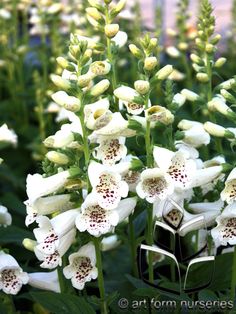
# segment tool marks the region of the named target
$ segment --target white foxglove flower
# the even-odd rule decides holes
[[[81,247],[78,252],[74,253],[69,256],[69,265],[64,268],[63,271],[64,275],[67,279],[71,279],[72,284],[74,288],[81,290],[84,288],[86,282],[90,282],[92,279],[96,279],[98,275],[98,271],[96,267],[96,258],[94,245],[91,242]]]
[[[144,110],[144,106],[142,104],[138,104],[134,102],[130,102],[124,101],[119,100],[119,106],[123,108],[123,104],[126,108],[128,113],[132,114],[133,115],[140,115]]]
[[[204,123],[204,129],[211,135],[218,137],[224,137],[232,139],[236,137],[235,136],[234,133],[231,132],[227,129],[219,125],[208,121],[209,122]]]
[[[4,226],[5,227],[11,225],[12,221],[12,217],[10,213],[9,213],[7,208],[4,206],[0,205],[0,226]]]
[[[156,105],[147,109],[145,112],[146,119],[155,124],[157,122],[163,123],[164,125],[168,125],[174,122],[174,116],[169,110],[164,107],[157,105]]]
[[[230,173],[225,182],[225,187],[223,191],[221,193],[221,199],[229,204],[230,204],[235,201],[236,197],[236,168],[234,168]]]
[[[29,174],[27,177],[26,182],[27,186],[26,187],[27,195],[30,201],[31,202],[35,201],[37,198],[48,195],[57,191],[64,186],[70,176],[70,172],[66,170],[45,178],[41,175],[37,173],[33,175]]]
[[[92,235],[98,237],[109,232],[113,231],[114,227],[128,217],[134,209],[136,205],[136,198],[129,198],[120,201],[118,205],[115,209],[109,210],[102,208],[94,198],[93,194],[89,194],[85,200],[81,207],[81,213],[79,213],[76,219],[76,226],[79,231],[82,232],[86,231]]]
[[[127,43],[128,37],[127,33],[122,31],[120,31],[110,40],[113,42],[120,48],[122,48]]]
[[[184,139],[183,137],[182,141],[192,146],[193,147],[197,148],[203,145],[207,146],[210,142],[210,136],[205,130],[203,126],[193,126],[193,127],[185,131],[183,131]]]
[[[96,127],[96,122],[103,117],[106,112],[108,112],[109,106],[109,100],[106,98],[102,99],[101,99],[94,103],[86,105],[84,107],[85,122],[88,129],[94,130]]]
[[[60,195],[57,195],[45,197],[41,197],[37,199],[31,203],[29,199],[23,203],[26,205],[27,216],[25,221],[27,227],[28,226],[34,222],[37,218],[38,216],[51,214],[58,211],[62,211],[70,209],[72,209],[73,203],[70,202],[70,195],[68,194],[64,194]]]
[[[116,112],[111,114],[103,118],[105,119],[100,119],[96,124],[96,130],[93,132],[98,135],[109,136],[113,136],[111,137],[118,136],[126,136],[126,130],[128,126],[128,121],[124,119],[120,112]]]
[[[216,246],[224,245],[225,246],[228,244],[232,245],[236,245],[236,204],[234,201],[233,203],[227,206],[224,210],[221,215],[216,218],[217,226],[213,229],[211,230],[211,234],[215,243]]]
[[[179,189],[184,189],[189,188],[193,177],[196,171],[196,163],[191,159],[187,159],[181,151],[177,152],[173,152],[167,149],[155,146],[153,152],[154,160],[159,168],[169,176],[174,186]]]
[[[182,107],[185,103],[186,101],[186,97],[183,95],[179,93],[178,93],[174,95],[172,102],[173,104],[177,105],[178,108]]]
[[[60,293],[60,287],[57,270],[49,272],[42,272],[28,273],[29,279],[28,284],[33,287],[39,289],[52,291],[58,293]]]
[[[102,138],[98,138],[97,143],[101,144],[99,146],[95,148],[95,158],[99,160],[101,160],[104,165],[111,166],[122,159],[127,155],[127,149],[125,145],[125,139],[124,137],[112,138],[104,138],[100,137]]]
[[[15,147],[17,143],[17,136],[13,130],[9,129],[7,125],[5,124],[3,124],[0,128],[0,142],[13,144]]]
[[[75,227],[67,233],[58,240],[56,248],[53,253],[46,253],[40,249],[40,251],[37,246],[37,244],[34,248],[34,252],[38,260],[42,262],[40,265],[40,267],[49,269],[53,269],[57,267],[62,265],[62,258],[63,256],[68,250],[71,246],[75,239],[76,233]]]
[[[70,130],[66,130],[65,128],[62,130],[57,131],[54,135],[48,137],[44,140],[44,144],[46,147],[57,148],[63,148],[69,145],[70,144],[74,141],[74,136],[73,134]]]
[[[33,231],[38,244],[36,247],[38,250],[47,254],[51,254],[54,253],[58,246],[61,238],[63,236],[73,228],[75,224],[75,218],[78,213],[78,209],[72,209],[58,215],[51,219],[45,216],[39,216],[36,220],[40,228],[35,228]]]
[[[89,179],[93,188],[92,193],[94,197],[102,208],[109,210],[109,209],[113,209],[117,207],[122,197],[126,197],[128,194],[128,184],[124,181],[122,179],[121,175],[110,168],[93,161],[92,161],[88,167],[88,171]]]
[[[153,203],[158,200],[166,199],[167,197],[168,196],[172,194],[174,190],[174,186],[170,176],[159,168],[154,168],[152,169],[148,169],[144,170],[141,174],[140,181],[136,187],[136,191],[139,197],[143,199],[146,199],[149,203]]]
[[[194,203],[190,203],[188,206],[191,211],[196,214],[201,214],[208,211],[217,212],[218,214],[218,216],[223,208],[224,204],[224,202],[220,199],[214,202],[208,202]]]
[[[190,145],[185,143],[185,142],[180,141],[176,141],[175,144],[176,149],[184,154],[187,159],[197,159],[199,157],[199,153],[197,149],[196,149]]]
[[[59,105],[67,110],[69,110],[73,112],[79,111],[81,104],[79,99],[73,96],[69,96],[66,92],[62,91],[58,91],[51,96],[54,101]]]
[[[134,192],[136,192],[136,188],[138,183],[139,183],[140,179],[140,173],[139,171],[129,170],[129,169],[123,173],[122,174],[122,179],[127,183],[129,187],[129,191]]]
[[[191,129],[191,128],[196,126],[200,127],[202,126],[203,128],[203,124],[197,121],[187,120],[188,119],[184,119],[180,121],[178,125],[178,129],[179,128],[183,130],[187,130]]]
[[[196,171],[193,179],[191,185],[192,189],[194,187],[200,187],[213,181],[220,176],[223,170],[223,166],[219,165],[220,166],[214,166],[206,168],[201,169],[197,169],[197,171]]]
[[[28,274],[21,269],[21,268],[15,259],[15,258],[8,254],[2,251],[0,251],[0,290],[3,290],[4,293],[15,295],[19,292],[23,285],[28,283]]]

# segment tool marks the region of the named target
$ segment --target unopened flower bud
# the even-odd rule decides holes
[[[142,52],[136,45],[132,44],[130,44],[129,47],[129,49],[134,56],[139,59],[141,59],[143,57],[143,53]]]
[[[233,133],[225,128],[217,124],[215,124],[211,122],[206,122],[204,125],[204,129],[211,135],[218,137],[234,138],[235,137]]]
[[[169,75],[173,72],[173,66],[171,65],[167,65],[165,66],[158,71],[155,76],[156,76],[158,80],[163,80],[167,79]]]
[[[233,77],[232,79],[230,79],[221,83],[218,87],[222,89],[228,90],[232,88],[236,83],[236,81]]]
[[[166,52],[170,57],[174,58],[178,58],[180,56],[180,52],[179,51],[176,47],[172,46],[168,47],[167,46]]]
[[[79,111],[81,104],[80,100],[77,98],[76,97],[67,95],[67,93],[63,91],[59,91],[51,95],[52,99],[59,105],[70,111],[75,112]]]
[[[192,53],[190,56],[191,60],[195,63],[199,65],[203,64],[203,62],[201,58],[197,55]]]
[[[89,85],[93,77],[89,74],[91,73],[87,73],[78,77],[78,86],[82,88],[83,88]]]
[[[214,46],[211,44],[206,44],[206,45],[205,49],[207,53],[212,53],[214,50]]]
[[[158,39],[156,38],[151,38],[149,44],[150,47],[154,49],[155,48],[157,47],[158,43]]]
[[[185,42],[180,42],[178,45],[179,50],[184,51],[186,51],[188,48],[188,44]]]
[[[223,97],[228,101],[232,103],[236,103],[236,98],[230,93],[225,89],[221,89],[220,92]]]
[[[117,24],[108,24],[106,25],[105,26],[105,34],[108,38],[112,38],[118,33],[119,29],[119,25]]]
[[[226,63],[227,59],[222,57],[220,58],[216,61],[214,65],[216,68],[220,68],[221,67]]]
[[[150,85],[148,81],[141,80],[137,80],[136,82],[135,80],[134,86],[136,91],[142,95],[144,95],[148,93],[150,89]]]
[[[186,97],[183,95],[179,93],[178,93],[174,95],[172,102],[175,106],[176,104],[178,108],[182,107],[186,101]]]
[[[50,77],[53,83],[58,87],[65,90],[69,90],[71,88],[71,84],[69,80],[64,79],[60,76],[59,75],[51,74]]]
[[[69,160],[69,158],[65,154],[54,151],[49,151],[46,155],[47,158],[52,162],[59,165],[64,165],[68,164]]]
[[[205,73],[197,73],[196,76],[197,80],[203,83],[205,83],[209,81],[209,78],[207,74]]]
[[[37,241],[27,238],[25,238],[22,243],[25,249],[29,250],[30,251],[34,252],[34,249],[37,244]]]
[[[118,14],[122,11],[126,4],[126,0],[120,0],[117,4],[114,9],[115,13]]]
[[[211,39],[211,44],[215,45],[221,40],[222,36],[219,34],[216,35],[216,36]]]
[[[103,21],[103,18],[99,11],[94,7],[88,7],[90,8],[86,8],[86,13],[96,21],[101,22],[99,21]]]
[[[154,70],[158,63],[157,58],[155,57],[146,57],[144,61],[144,69],[148,71],[150,71]]]
[[[182,95],[186,97],[187,100],[191,101],[195,101],[199,99],[199,95],[187,89],[183,89],[181,92]]]
[[[95,97],[100,96],[102,94],[109,88],[110,84],[109,80],[105,79],[101,81],[100,82],[93,86],[90,92],[91,95]]]

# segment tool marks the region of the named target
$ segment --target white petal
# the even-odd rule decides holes
[[[175,153],[165,148],[157,147],[159,146],[154,146],[153,153],[154,159],[158,167],[164,171],[167,171],[171,163],[171,159],[173,158],[174,154]]]
[[[41,272],[29,273],[29,280],[28,284],[32,286],[33,287],[44,290],[47,290],[59,293],[60,291],[60,287],[59,283],[57,270],[50,272]]]

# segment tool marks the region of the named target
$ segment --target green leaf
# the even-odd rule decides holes
[[[24,238],[32,238],[32,234],[31,232],[20,228],[15,226],[9,226],[7,227],[0,227],[0,242],[1,244],[12,243],[16,244],[21,245]]]
[[[66,294],[60,294],[52,292],[32,292],[30,293],[29,294],[29,298],[40,304],[45,308],[51,312],[53,314],[95,314],[95,312],[93,308],[88,304],[84,298]]]

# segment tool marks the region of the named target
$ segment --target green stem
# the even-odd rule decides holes
[[[147,244],[150,246],[152,246],[153,242],[153,210],[152,205],[149,205],[147,211],[147,223],[148,227],[147,234]],[[153,269],[153,252],[151,251],[149,251],[148,256],[148,266],[149,280],[152,284],[154,282]]]
[[[135,231],[134,229],[133,218],[131,214],[129,217],[129,232],[130,244],[130,248],[132,264],[133,275],[136,277],[138,277],[137,257],[136,250],[137,248],[135,236]]]
[[[232,271],[231,284],[231,288],[230,297],[233,302],[234,302],[235,298],[235,294],[236,282],[236,247],[235,245],[234,250],[233,256]]]
[[[152,165],[152,154],[151,137],[151,130],[150,121],[148,120],[146,120],[146,125],[145,142],[147,163],[147,167],[150,168]],[[148,103],[150,94],[149,93],[146,95],[145,102],[145,108],[147,111],[148,107]]]
[[[95,248],[96,254],[96,264],[98,271],[98,283],[100,295],[101,305],[101,314],[107,314],[108,312],[107,306],[105,298],[105,290],[102,265],[102,260],[100,247],[100,243],[101,239],[99,238],[94,237],[93,240]]]
[[[85,163],[86,171],[87,171],[90,159],[90,155],[89,146],[87,130],[84,121],[84,114],[83,109],[82,109],[79,116],[81,124],[83,136],[83,143],[84,153]],[[88,175],[87,176],[87,189],[88,193],[90,192],[91,188],[91,187]],[[82,106],[81,106],[82,108],[84,107]]]

